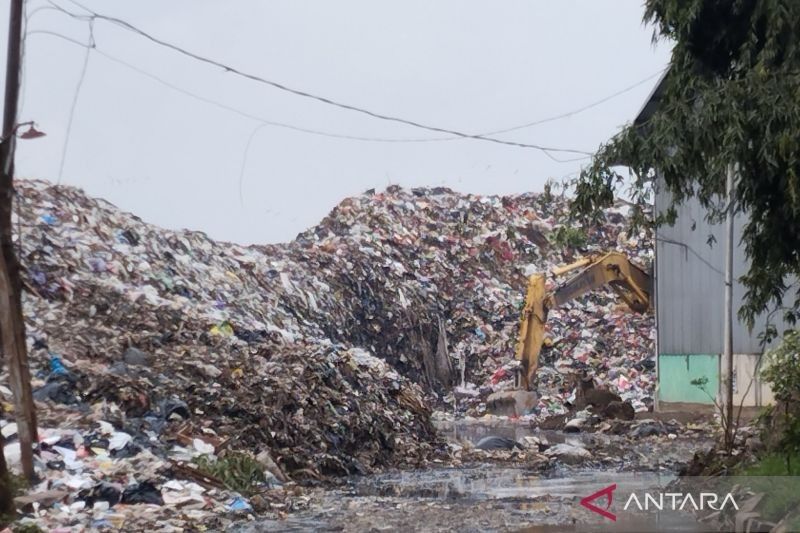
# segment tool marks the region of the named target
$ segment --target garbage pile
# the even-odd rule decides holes
[[[159,457],[137,443],[132,434],[115,429],[112,424],[101,420],[90,429],[40,428],[37,468],[43,480],[15,499],[16,506],[23,514],[17,525],[34,525],[45,531],[145,530],[158,525],[158,531],[181,531],[198,524],[223,529],[237,518],[241,519],[254,510],[250,502],[218,481],[185,467],[194,477],[178,471],[182,463],[177,459],[195,457],[213,457],[213,446],[200,439],[188,448],[174,447],[169,456]],[[6,455],[13,465],[18,459],[19,445],[6,445]],[[268,492],[281,483],[272,486],[265,481],[258,490]],[[75,414],[68,414],[60,423],[77,422]],[[280,506],[290,499],[281,496]]]
[[[312,278],[334,289],[336,301],[316,297],[313,282],[306,282],[303,301],[313,301],[319,312],[312,312],[309,319],[326,325],[325,317],[336,317],[324,332],[332,338],[370,348],[403,373],[449,402],[455,412],[483,416],[488,394],[513,387],[513,353],[527,276],[569,262],[586,253],[619,250],[646,269],[652,262],[652,235],[643,229],[639,235],[626,235],[626,205],[606,210],[604,223],[583,229],[570,218],[568,202],[563,198],[530,193],[512,196],[461,195],[445,188],[405,190],[394,186],[383,192],[370,192],[344,201],[317,226],[301,234],[288,248],[297,265],[312,264]],[[610,291],[598,291],[550,312],[547,325],[548,336],[539,373],[540,402],[530,414],[538,418],[564,412],[564,404],[574,400],[574,390],[565,389],[572,373],[589,371],[600,385],[612,388],[640,412],[652,405],[654,317],[632,313]]]
[[[214,442],[215,449],[267,452],[287,478],[309,484],[337,475],[365,472],[384,465],[421,464],[441,447],[430,420],[430,405],[449,403],[449,411],[478,416],[484,413],[487,395],[512,386],[513,351],[526,276],[594,251],[618,249],[646,267],[652,256],[650,234],[626,235],[625,206],[607,210],[603,224],[582,229],[570,220],[567,200],[534,193],[503,197],[459,194],[444,188],[406,190],[396,187],[343,200],[321,223],[282,245],[248,246],[215,242],[201,232],[163,230],[73,188],[36,181],[19,181],[15,219],[24,273],[24,307],[37,401],[86,414],[82,431],[104,420],[158,457],[166,457],[175,446],[200,436]],[[571,372],[588,369],[598,381],[641,410],[652,393],[652,317],[633,314],[602,290],[551,312],[548,322],[548,346],[542,354],[539,401],[529,416],[543,417],[562,412],[572,393],[564,387]],[[566,227],[577,238],[561,239]]]
[[[201,330],[204,339],[230,337],[236,349],[268,338],[322,340],[365,349],[442,399],[458,386],[461,407],[478,409],[489,392],[510,386],[512,355],[527,274],[547,270],[590,251],[620,250],[646,268],[653,256],[650,234],[626,235],[625,206],[607,210],[603,224],[581,230],[570,218],[566,199],[534,193],[503,197],[458,194],[444,188],[405,190],[395,186],[342,201],[322,222],[287,244],[249,247],[215,242],[199,232],[173,232],[150,226],[104,202],[90,200],[76,190],[37,182],[21,183],[22,244],[31,288],[49,302],[70,302],[64,309],[70,320],[107,315],[103,330],[118,352],[131,345],[146,351],[160,348]],[[609,292],[598,291],[550,312],[540,383],[545,393],[536,414],[558,412],[564,400],[558,391],[566,373],[589,369],[600,384],[610,386],[641,410],[652,389],[653,317],[633,314]],[[74,329],[66,341],[81,349],[91,345],[99,332],[74,338]],[[125,311],[140,304],[159,309],[155,324],[148,322],[150,314]],[[557,238],[565,228],[583,238],[579,244]]]

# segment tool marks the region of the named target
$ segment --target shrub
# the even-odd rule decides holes
[[[792,472],[791,458],[800,454],[800,334],[796,329],[785,334],[782,344],[767,354],[767,364],[762,373],[763,379],[770,384],[776,403],[767,422],[771,427],[766,428],[773,436],[771,447],[776,451],[784,454],[787,471]]]

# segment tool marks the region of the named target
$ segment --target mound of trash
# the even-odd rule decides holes
[[[132,436],[134,444],[165,456],[187,437],[205,442],[218,450],[266,451],[282,471],[295,480],[312,481],[332,476],[367,472],[376,467],[427,462],[438,444],[422,390],[376,356],[360,348],[330,341],[320,326],[308,323],[295,309],[283,275],[271,275],[281,259],[257,250],[214,242],[201,233],[164,231],[69,187],[53,187],[43,182],[19,181],[19,209],[15,216],[25,289],[24,304],[36,401],[88,414],[81,422],[86,430],[103,420]],[[42,425],[60,426],[61,414],[51,417],[42,409]]]
[[[461,413],[483,415],[488,394],[513,386],[513,355],[527,278],[532,272],[545,272],[588,253],[619,250],[646,269],[652,264],[652,234],[644,229],[637,235],[626,234],[628,205],[605,210],[603,222],[584,229],[570,217],[569,204],[565,197],[531,193],[509,196],[463,195],[444,188],[406,190],[393,185],[383,192],[372,191],[344,201],[321,222],[283,248],[290,258],[279,275],[285,277],[294,306],[307,321],[322,325],[329,338],[370,349],[400,371],[450,403]],[[648,409],[654,385],[654,320],[652,314],[634,314],[609,291],[597,291],[551,311],[547,323],[548,336],[539,374],[540,401],[531,414],[542,418],[562,411],[574,392],[565,390],[572,373],[587,371],[640,410]],[[286,274],[287,263],[298,269]]]
[[[319,224],[285,245],[245,246],[215,242],[199,232],[162,230],[70,188],[23,181],[20,185],[21,242],[29,289],[47,304],[47,309],[33,312],[31,335],[44,339],[56,353],[103,355],[108,363],[130,346],[146,351],[167,350],[174,354],[174,346],[204,346],[223,338],[226,349],[243,352],[268,339],[275,342],[326,342],[365,349],[432,393],[454,402],[451,391],[457,385],[464,408],[477,405],[493,390],[510,386],[513,352],[526,277],[534,271],[545,271],[591,251],[620,250],[645,267],[652,261],[651,235],[626,235],[625,206],[607,210],[604,223],[583,229],[570,220],[567,201],[554,195],[530,194],[500,197],[459,194],[444,188],[403,190],[397,186],[344,200]],[[641,409],[652,391],[653,316],[632,314],[609,292],[598,291],[550,312],[540,380],[544,393],[535,413],[546,417],[564,402],[557,392],[567,372],[587,370]],[[75,328],[75,322],[90,320],[90,329]],[[59,320],[42,320],[45,313],[60,313]],[[201,365],[219,365],[217,353]]]
[[[584,229],[570,220],[567,200],[549,195],[484,196],[460,194],[444,188],[406,190],[396,187],[343,200],[322,222],[284,245],[247,246],[213,241],[203,233],[160,229],[74,188],[21,179],[14,221],[24,270],[24,306],[36,398],[42,406],[41,426],[62,429],[67,418],[75,431],[94,436],[101,422],[130,437],[132,446],[166,462],[160,483],[178,475],[175,454],[191,462],[198,454],[223,457],[230,450],[244,450],[274,466],[277,476],[310,483],[337,475],[359,473],[390,465],[419,465],[431,459],[442,446],[432,425],[430,405],[450,403],[449,411],[481,416],[488,394],[511,386],[514,346],[526,277],[595,250],[621,250],[645,267],[652,259],[650,234],[626,235],[626,206],[607,210],[604,223]],[[602,290],[551,312],[540,374],[540,397],[529,416],[542,418],[562,411],[572,392],[564,388],[572,371],[586,370],[641,411],[652,393],[652,316],[633,314]],[[86,490],[101,479],[87,466],[80,480],[68,478],[68,484]],[[106,436],[86,454],[110,453]],[[63,447],[77,453],[83,446]]]

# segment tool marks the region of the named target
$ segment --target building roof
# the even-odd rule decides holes
[[[666,81],[670,71],[668,67],[664,71],[634,120],[634,126],[640,126],[646,122],[655,112],[660,104],[663,94],[666,89]]]

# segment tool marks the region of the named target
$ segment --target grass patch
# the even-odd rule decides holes
[[[263,466],[250,455],[239,452],[229,452],[224,457],[216,458],[202,456],[194,459],[199,471],[218,479],[224,483],[225,487],[246,496],[252,495],[259,485],[266,483],[266,478]]]
[[[795,455],[790,457],[788,468],[785,454],[772,453],[762,457],[755,463],[740,468],[734,475],[741,476],[763,478],[754,480],[752,485],[747,487],[755,492],[765,492],[770,496],[763,499],[757,509],[765,519],[776,522],[783,518],[789,513],[798,508],[798,502],[800,495],[791,490],[776,490],[776,486],[782,485],[782,480],[769,480],[768,477],[789,476],[800,476],[800,455]],[[789,520],[790,531],[800,531],[800,515],[795,513]],[[790,489],[795,486],[788,483],[786,489]]]
[[[30,488],[30,485],[24,476],[8,473],[3,483],[5,486],[3,490],[8,490],[12,499],[17,496],[24,495],[26,490]],[[0,513],[0,529],[11,524],[18,518],[17,513],[13,510],[14,504],[12,503],[12,510],[6,514],[6,512]],[[16,532],[17,528],[12,530]],[[23,526],[15,526],[18,528]]]
[[[742,468],[736,475],[749,476],[800,476],[800,455],[796,455],[790,456],[789,465],[789,469],[787,469],[786,455],[774,453],[765,456],[755,463]]]

